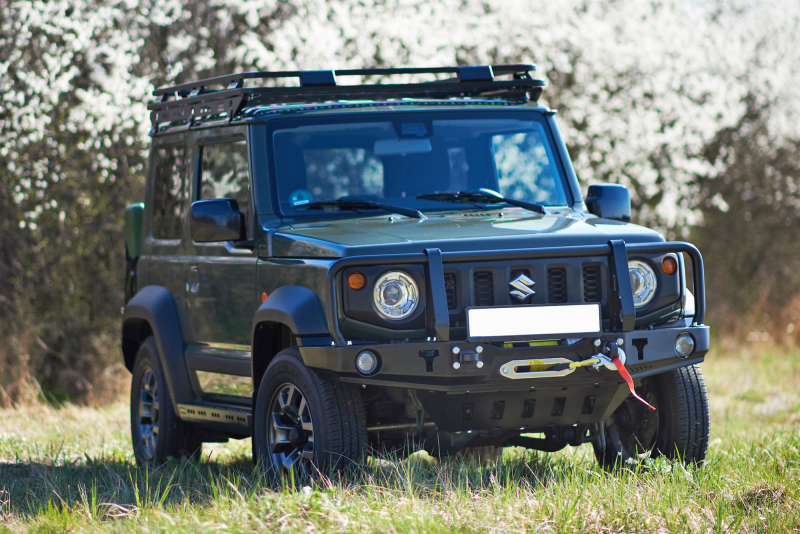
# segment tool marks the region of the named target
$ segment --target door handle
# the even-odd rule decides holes
[[[199,290],[200,278],[200,273],[197,267],[191,268],[187,277],[186,288],[186,294],[192,293],[196,294]]]

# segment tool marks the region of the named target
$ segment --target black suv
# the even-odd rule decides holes
[[[169,456],[196,455],[203,442],[253,436],[253,459],[270,468],[338,466],[377,450],[405,454],[421,449],[440,456],[479,446],[518,446],[545,451],[591,442],[603,466],[655,454],[701,464],[710,438],[707,394],[699,365],[709,349],[709,330],[703,325],[704,303],[702,256],[690,243],[667,242],[656,232],[631,224],[628,189],[617,185],[593,185],[585,200],[552,111],[537,104],[545,82],[533,78],[531,64],[461,67],[241,73],[156,90],[151,104],[152,141],[145,201],[126,211],[127,281],[121,343],[126,367],[132,372],[131,417],[134,452],[140,464],[159,464]],[[358,77],[366,81],[406,75],[433,78],[430,82],[340,85],[339,78]]]

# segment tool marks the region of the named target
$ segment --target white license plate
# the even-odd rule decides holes
[[[473,308],[467,310],[468,339],[472,340],[499,341],[530,340],[546,338],[585,337],[599,334],[601,330],[600,304],[591,304],[538,306],[520,306]]]

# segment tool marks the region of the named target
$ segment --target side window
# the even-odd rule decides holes
[[[250,228],[250,183],[248,153],[245,140],[240,141],[210,144],[202,147],[202,156],[199,195],[198,200],[220,198],[231,198],[237,201],[240,210],[247,218],[247,228]]]
[[[186,160],[186,148],[181,146],[161,147],[157,149],[155,162],[152,230],[154,237],[158,239],[179,239],[182,234],[183,215],[188,196]]]

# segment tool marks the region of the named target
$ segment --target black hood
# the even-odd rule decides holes
[[[445,252],[558,247],[605,244],[612,239],[621,239],[628,243],[660,242],[665,240],[656,232],[637,225],[602,219],[565,210],[560,214],[537,215],[517,209],[507,209],[488,212],[453,212],[429,215],[429,219],[421,220],[397,216],[356,217],[296,224],[278,229],[273,238],[273,255],[279,257],[322,257],[335,258],[360,255],[380,255],[421,252],[427,248],[438,248]]]

